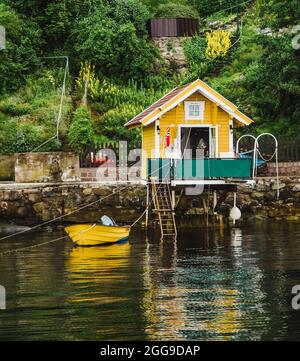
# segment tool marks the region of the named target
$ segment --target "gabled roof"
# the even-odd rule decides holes
[[[125,124],[126,127],[133,127],[141,125],[147,125],[151,123],[183,101],[192,94],[198,91],[213,102],[217,104],[239,122],[245,125],[248,125],[254,121],[238,110],[236,106],[201,80],[197,79],[196,81],[183,85],[172,90],[153,104]]]

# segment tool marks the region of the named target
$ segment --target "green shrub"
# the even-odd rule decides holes
[[[94,142],[94,133],[92,125],[90,112],[84,107],[78,107],[74,113],[73,117],[68,134],[68,141],[70,146],[74,151],[79,152],[85,148],[89,145]]]
[[[8,103],[2,102],[4,103],[0,103],[0,112],[4,113],[4,114],[12,116],[21,116],[29,113],[31,109],[32,108],[28,105],[30,104],[20,104]]]
[[[41,43],[41,30],[32,22],[24,19],[9,7],[0,2],[0,25],[5,26],[6,32],[6,48],[0,51],[0,94],[18,89],[19,86],[24,83],[25,76],[30,73],[40,65],[39,51]]]
[[[110,140],[120,141],[121,140],[125,140],[129,141],[133,145],[140,145],[140,137],[139,132],[133,131],[128,129],[124,127],[125,123],[128,121],[144,109],[142,106],[136,106],[129,104],[128,104],[112,109],[105,113],[105,114],[95,121],[95,129],[97,133],[104,136]]]
[[[191,6],[173,2],[169,2],[169,3],[159,5],[155,13],[155,17],[168,18],[198,18],[198,14],[196,10],[192,7]]]
[[[0,145],[1,153],[8,154],[18,152],[26,152],[31,151],[38,146],[43,143],[44,139],[44,135],[42,129],[31,124],[25,123],[19,123],[15,120],[2,118],[0,120]]]
[[[115,19],[112,11],[109,7],[99,6],[86,17],[79,19],[75,26],[73,33],[73,37],[75,45],[75,50],[81,61],[92,59],[97,66],[95,70],[98,74],[99,78],[108,77],[112,78],[119,82],[126,82],[130,79],[141,80],[153,72],[154,61],[159,57],[158,52],[146,36],[141,36],[134,23],[130,21],[121,23]]]

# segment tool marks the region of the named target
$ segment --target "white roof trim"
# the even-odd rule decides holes
[[[245,121],[244,119],[237,115],[238,114],[233,113],[232,116],[240,122],[246,125],[249,125],[250,123]]]
[[[234,112],[237,108],[233,106],[229,107],[228,105],[223,102],[222,102],[215,96],[210,92],[209,92],[200,85],[199,84],[196,88],[192,88],[188,93],[183,96],[179,97],[179,99],[174,103],[160,112],[159,114],[149,119],[144,125],[146,126],[150,124],[162,115],[172,109],[191,95],[195,92],[198,91],[204,95],[204,96],[210,100],[215,103],[218,103],[221,108],[228,113],[233,115],[234,116],[235,116]],[[241,121],[245,124],[249,124],[244,121]]]

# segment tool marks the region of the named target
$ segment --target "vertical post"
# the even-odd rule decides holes
[[[216,189],[213,193],[213,213],[215,210],[215,208],[217,204],[217,192]]]
[[[145,224],[146,222],[145,226],[147,231],[149,219],[149,183],[147,183],[147,187],[146,190],[147,188],[146,201],[146,217]]]
[[[236,208],[236,192],[234,192],[234,208]],[[234,216],[233,219],[233,224],[235,227],[236,220]]]
[[[277,189],[277,200],[279,200],[280,191],[279,190],[279,172],[278,157],[278,144],[276,139],[276,173]]]
[[[172,197],[172,210],[176,209],[175,208],[176,201],[175,194],[175,190],[173,190],[171,191]]]

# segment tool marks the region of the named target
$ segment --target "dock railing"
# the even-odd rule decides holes
[[[251,170],[252,172],[252,159],[226,159],[214,158],[192,159],[149,158],[147,164],[147,175],[149,181],[154,179],[160,182],[164,181],[181,180],[225,179],[251,179],[252,177]]]

